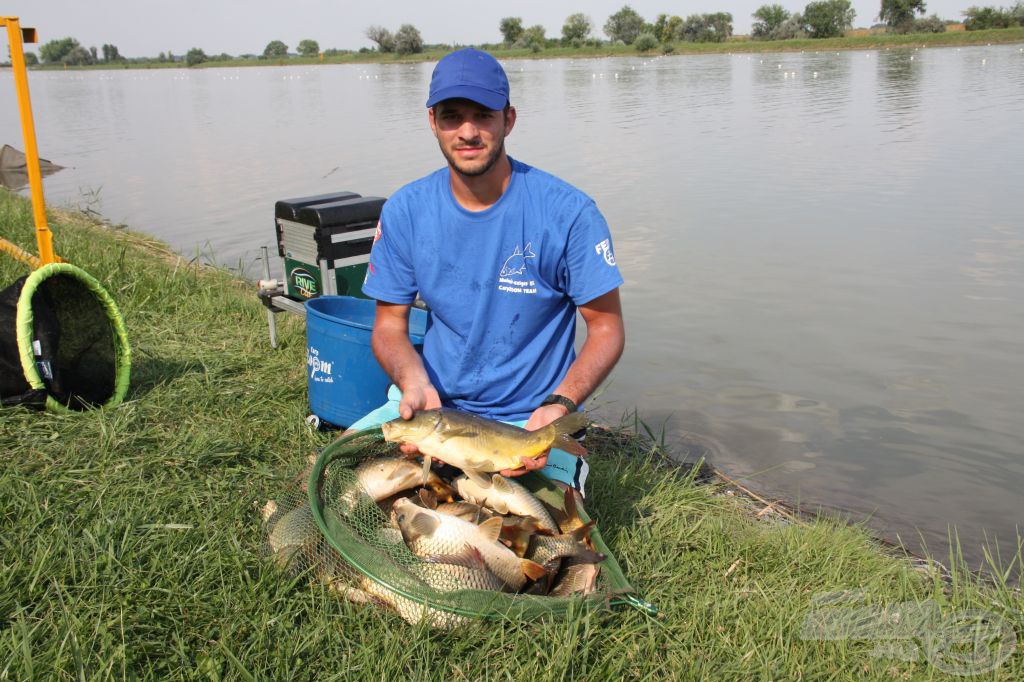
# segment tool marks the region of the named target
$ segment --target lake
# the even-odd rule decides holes
[[[952,527],[972,565],[980,564],[983,544],[998,539],[1006,554],[1024,520],[1024,230],[1020,194],[1024,187],[1024,47],[1012,46],[507,62],[518,123],[507,143],[511,155],[560,176],[593,196],[611,224],[621,271],[628,338],[625,356],[595,406],[608,422],[634,412],[681,455],[707,452],[717,467],[763,495],[863,518],[882,535],[916,550],[922,541],[942,559]],[[49,202],[88,209],[166,240],[186,256],[218,261],[256,276],[258,248],[274,244],[273,207],[275,200],[343,189],[380,197],[442,165],[423,106],[432,64],[145,70],[32,72],[30,80],[41,154],[67,168],[45,180]],[[0,72],[0,141],[23,149],[10,71]]]

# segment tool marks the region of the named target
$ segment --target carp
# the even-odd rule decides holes
[[[460,496],[466,501],[485,506],[501,514],[511,514],[534,518],[537,522],[538,528],[556,534],[560,532],[559,527],[542,502],[521,484],[497,474],[488,477],[472,471],[468,471],[453,482]]]
[[[467,544],[478,550],[488,570],[495,574],[510,589],[514,591],[522,587],[528,578],[536,580],[547,574],[544,567],[532,561],[520,558],[498,541],[503,523],[500,517],[492,518],[479,526],[459,518],[421,507],[407,499],[399,499],[395,504],[397,521],[407,545],[414,554],[421,557],[430,557],[459,555]]]
[[[569,435],[587,426],[588,419],[583,412],[571,413],[539,429],[532,431],[449,408],[418,411],[410,420],[400,418],[381,424],[385,441],[415,445],[424,456],[424,470],[429,469],[429,458],[435,458],[466,471],[494,472],[522,467],[524,459],[533,458],[554,447],[578,456],[586,455],[586,450]]]

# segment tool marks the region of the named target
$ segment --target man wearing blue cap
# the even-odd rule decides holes
[[[489,53],[465,48],[445,56],[434,68],[427,102],[429,123],[448,165],[400,189],[385,203],[362,291],[378,301],[372,341],[374,353],[393,381],[388,403],[350,427],[358,431],[398,417],[410,419],[415,411],[446,406],[535,430],[576,409],[607,376],[623,352],[624,332],[618,289],[623,282],[615,262],[608,225],[592,200],[569,184],[507,156],[504,141],[516,123],[516,112],[509,102],[509,83],[502,67]],[[557,449],[506,475],[539,469],[548,477],[582,491],[587,472],[586,462]],[[430,306],[430,316],[421,359],[408,340],[408,310],[418,295]],[[587,338],[577,356],[574,350],[576,310],[587,324]]]

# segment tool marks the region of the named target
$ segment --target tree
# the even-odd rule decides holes
[[[34,52],[24,52],[25,65],[30,66],[34,66],[39,64],[39,60],[37,56]]]
[[[662,36],[664,33],[669,19],[669,15],[663,13],[658,15],[652,27],[652,33],[659,41],[663,41]]]
[[[61,62],[66,65],[79,66],[93,64],[95,61],[91,51],[80,45],[77,45],[62,57]]]
[[[537,24],[524,29],[522,33],[513,46],[520,48],[529,48],[536,52],[544,48],[546,44],[545,30],[544,26]]]
[[[708,42],[723,42],[733,34],[732,15],[728,12],[719,12],[703,15],[707,26]]]
[[[775,40],[785,40],[803,38],[807,38],[807,32],[805,23],[803,17],[800,13],[794,13],[774,31],[770,39]]]
[[[320,51],[319,45],[317,41],[310,39],[304,39],[298,45],[297,50],[300,55],[306,57],[314,57],[318,55]]]
[[[783,6],[776,4],[770,5],[763,5],[756,10],[752,15],[757,21],[753,22],[751,34],[753,38],[765,40],[769,40],[774,39],[773,35],[784,22],[790,17],[790,14]]]
[[[73,49],[79,46],[78,41],[71,37],[67,37],[62,39],[50,41],[40,47],[39,55],[44,63],[59,63]]]
[[[420,33],[416,27],[411,24],[403,24],[395,34],[395,50],[398,54],[403,55],[422,52],[423,48],[423,41]]]
[[[524,32],[523,23],[521,17],[505,17],[500,20],[499,29],[503,36],[504,42],[509,45],[516,43]]]
[[[965,29],[969,31],[998,28],[1006,28],[1012,26],[1015,22],[1011,12],[995,7],[981,7],[973,6],[962,12],[965,17]]]
[[[732,34],[732,17],[730,13],[722,12],[710,14],[691,15],[684,20],[679,30],[679,38],[691,42],[722,42]]]
[[[803,17],[811,38],[825,38],[842,36],[852,25],[856,13],[848,0],[818,0],[808,4],[804,9]]]
[[[263,53],[264,58],[287,58],[288,48],[286,44],[279,40],[273,40],[267,44]]]
[[[640,34],[644,24],[643,18],[633,9],[629,5],[625,5],[617,12],[609,17],[603,28],[604,32],[614,41],[620,40],[626,44],[631,44]]]
[[[395,39],[391,32],[382,26],[372,25],[366,29],[365,36],[378,45],[378,51],[384,53],[394,52],[395,46]]]
[[[925,15],[926,8],[924,0],[881,0],[879,20],[885,23],[888,28],[889,32],[905,34],[911,32],[914,27],[915,15]]]
[[[654,33],[648,32],[639,34],[633,44],[637,51],[644,52],[651,50],[658,46],[659,42]]]
[[[114,62],[121,61],[122,59],[116,46],[111,44],[105,44],[102,46],[103,60],[105,62]]]
[[[587,39],[591,32],[593,26],[590,18],[582,13],[575,13],[566,18],[562,28],[562,39],[564,43],[568,44],[574,41],[582,41]]]
[[[667,42],[682,39],[682,31],[684,20],[679,16],[674,15],[669,17],[659,38],[663,42]]]
[[[208,61],[208,57],[201,48],[192,48],[186,53],[185,62],[188,67],[195,66],[204,62]]]
[[[931,15],[933,16],[914,20],[911,31],[914,33],[939,33],[946,32],[947,28],[946,23],[936,14]]]

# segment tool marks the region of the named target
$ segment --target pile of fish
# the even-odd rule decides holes
[[[589,538],[594,522],[582,522],[577,511],[575,494],[565,491],[565,511],[548,507],[517,481],[496,473],[460,472],[451,467],[431,468],[425,482],[421,463],[401,456],[385,456],[364,461],[353,470],[358,484],[348,487],[338,495],[332,507],[342,514],[355,509],[365,494],[375,502],[388,522],[373,531],[380,542],[404,543],[420,561],[412,562],[407,570],[436,591],[447,592],[468,589],[563,597],[594,592],[604,555],[596,552]],[[355,579],[319,564],[315,575],[352,602],[385,605],[413,624],[425,619],[433,626],[447,628],[466,622],[464,617],[405,598],[364,575]],[[284,567],[314,563],[308,555],[317,550],[319,531],[306,504],[279,515],[273,500],[263,508],[268,524],[268,544],[274,559]]]
[[[404,563],[404,570],[436,593],[475,590],[561,597],[595,592],[602,556],[589,539],[595,523],[580,520],[574,492],[566,490],[563,510],[547,506],[519,483],[496,472],[521,466],[522,460],[555,446],[582,456],[586,451],[568,436],[586,423],[582,413],[571,414],[535,432],[451,410],[443,409],[418,412],[411,420],[397,419],[382,426],[386,441],[417,445],[423,463],[396,454],[366,459],[352,471],[356,479],[324,503],[343,518],[367,517],[356,511],[370,499],[380,512],[377,523],[361,530],[373,544],[391,548],[402,542],[416,558]],[[440,608],[431,608],[354,571],[334,570],[313,553],[327,554],[308,506],[300,505],[282,515],[273,500],[264,507],[269,549],[282,567],[314,567],[318,577],[353,602],[386,605],[411,623],[426,621],[436,627],[449,628],[467,621],[465,617]],[[432,467],[433,457],[448,464]]]

